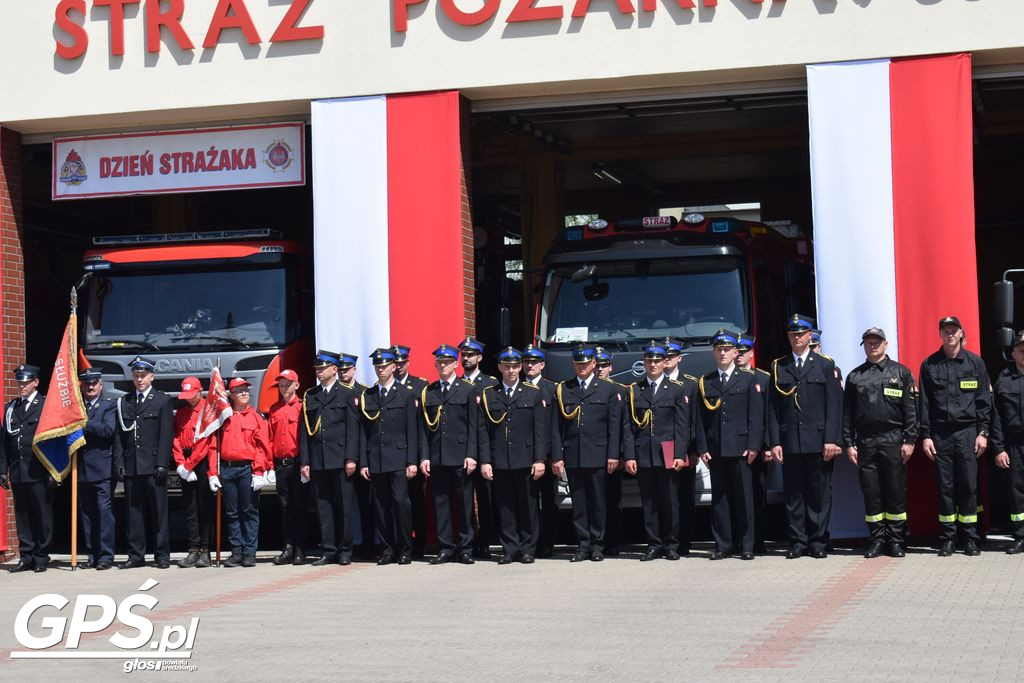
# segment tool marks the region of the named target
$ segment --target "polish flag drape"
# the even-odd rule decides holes
[[[60,482],[69,474],[74,453],[85,444],[84,428],[88,419],[78,380],[77,358],[77,314],[72,310],[58,351],[46,397],[32,443],[34,453],[56,482]]]
[[[208,437],[217,431],[233,413],[225,385],[219,367],[214,367],[211,376],[209,390],[202,404],[200,418],[196,426],[195,441]]]
[[[864,360],[859,338],[866,328],[880,325],[887,333],[890,356],[908,366],[917,377],[922,360],[939,347],[938,320],[947,315],[959,316],[967,333],[968,345],[978,352],[979,315],[975,239],[970,55],[957,55],[812,65],[807,67],[818,318],[828,352],[846,374]],[[836,465],[832,527],[834,537],[864,535],[863,505],[855,468],[842,457]],[[918,452],[910,465],[908,522],[915,533],[929,532],[936,524],[935,489],[928,460]]]

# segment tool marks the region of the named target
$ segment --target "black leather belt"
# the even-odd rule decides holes
[[[285,458],[275,458],[275,466],[285,467],[292,465],[295,461],[295,457],[287,457]]]
[[[243,467],[252,465],[252,460],[221,460],[221,468],[232,468]]]

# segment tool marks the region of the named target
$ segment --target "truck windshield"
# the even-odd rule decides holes
[[[117,271],[96,274],[89,284],[84,350],[91,352],[141,353],[147,351],[219,347],[230,348],[279,347],[291,342],[295,335],[294,315],[289,314],[287,307],[289,286],[287,269],[280,265],[247,268],[206,270],[196,269]]]
[[[548,273],[540,322],[540,336],[549,343],[578,341],[599,342],[641,340],[670,336],[692,339],[708,339],[720,328],[743,332],[748,330],[749,297],[742,259],[715,257],[606,262],[594,265],[593,274],[575,283],[571,277],[587,264],[561,265]]]

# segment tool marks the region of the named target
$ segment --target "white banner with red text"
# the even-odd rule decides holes
[[[56,200],[137,195],[200,192],[305,185],[305,127],[303,123],[279,123],[217,128],[59,138],[53,141],[52,198]]]

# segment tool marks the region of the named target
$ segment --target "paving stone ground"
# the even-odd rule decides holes
[[[707,561],[707,547],[678,562],[639,562],[635,553],[597,563],[569,564],[567,554],[528,566],[479,562],[474,566],[413,564],[409,566],[276,567],[266,554],[254,569],[68,570],[66,564],[42,574],[0,574],[0,680],[19,681],[121,675],[130,654],[110,660],[12,660],[10,652],[24,650],[15,638],[14,621],[24,602],[42,593],[109,595],[118,603],[152,578],[160,583],[147,592],[160,600],[151,613],[156,629],[200,618],[190,660],[195,671],[134,672],[135,676],[229,681],[328,678],[347,681],[520,680],[913,680],[986,679],[1000,681],[1024,678],[1024,556],[1006,556],[997,540],[979,557],[938,558],[930,548],[915,548],[903,559],[864,560],[857,549],[839,550],[824,560],[784,560],[781,549],[754,561]],[[119,627],[129,636],[137,632],[118,625],[99,635],[84,634],[79,651],[115,650],[107,640]],[[30,632],[42,636],[41,619],[57,612],[46,607],[29,620]]]

